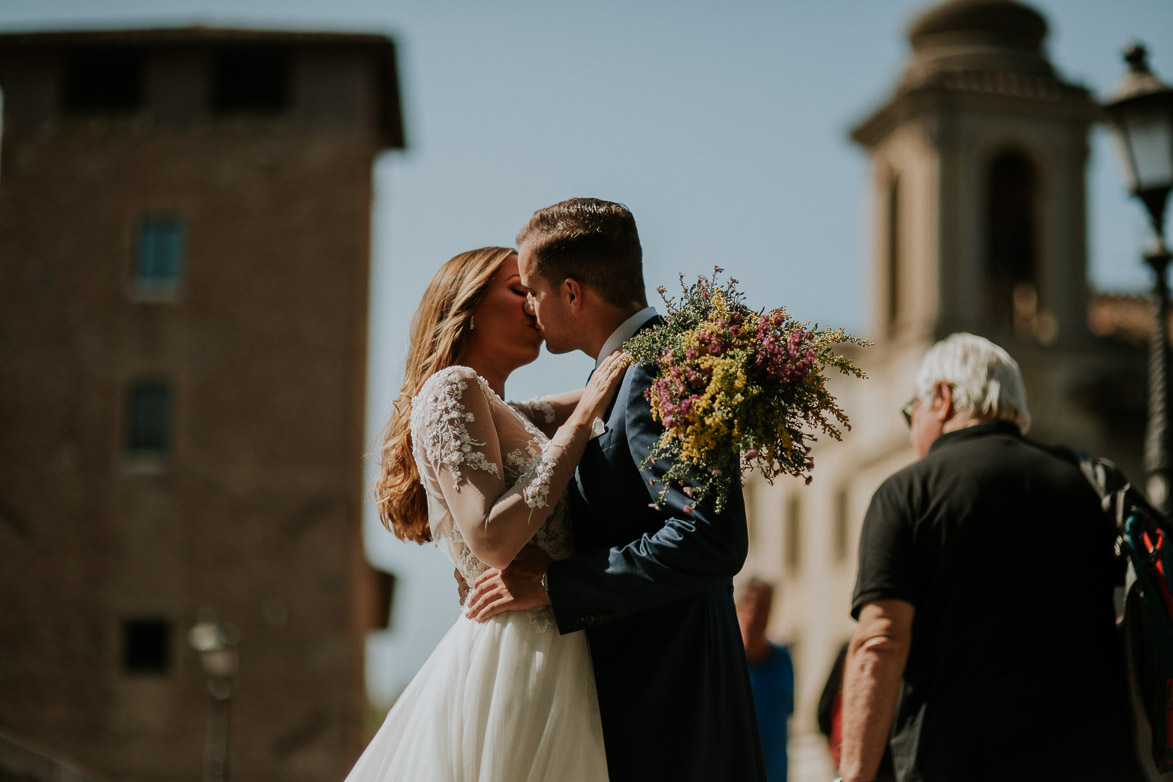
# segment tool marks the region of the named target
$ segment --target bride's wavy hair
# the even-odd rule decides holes
[[[517,251],[509,248],[487,247],[460,254],[443,264],[429,284],[413,317],[404,378],[390,418],[383,430],[379,472],[374,485],[374,497],[381,522],[400,539],[423,543],[430,542],[426,497],[413,456],[410,426],[412,400],[427,379],[436,372],[457,363],[469,341],[473,311],[484,297],[493,278],[504,262]]]

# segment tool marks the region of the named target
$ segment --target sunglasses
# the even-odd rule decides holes
[[[909,429],[912,425],[912,413],[914,406],[921,401],[921,396],[915,396],[906,403],[901,409],[901,413]]]
[[[921,395],[915,396],[904,405],[901,409],[901,413],[908,427],[911,428],[912,424],[912,413],[915,405],[927,398],[933,396],[935,392],[931,391],[926,395]],[[945,384],[956,393],[956,384],[946,382]]]

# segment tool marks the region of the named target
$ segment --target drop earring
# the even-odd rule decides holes
[[[475,330],[475,315],[474,315],[470,317],[470,331]]]

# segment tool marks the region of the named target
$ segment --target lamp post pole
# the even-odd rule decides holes
[[[230,727],[230,713],[231,685],[230,681],[209,679],[210,708],[207,739],[205,750],[205,769],[208,782],[224,782],[228,777],[227,773]]]
[[[1148,367],[1149,375],[1149,408],[1145,444],[1146,493],[1159,510],[1168,514],[1170,503],[1169,434],[1169,400],[1168,377],[1169,353],[1168,324],[1169,297],[1166,271],[1170,260],[1170,253],[1159,238],[1157,246],[1146,252],[1144,258],[1153,271],[1155,281],[1152,296],[1155,315],[1150,342]]]
[[[1103,106],[1115,140],[1127,186],[1130,192],[1145,204],[1150,219],[1155,242],[1142,256],[1154,274],[1153,303],[1154,317],[1149,354],[1149,396],[1145,448],[1146,492],[1151,503],[1166,514],[1170,508],[1169,391],[1168,382],[1169,348],[1168,327],[1169,293],[1166,275],[1171,256],[1164,240],[1164,217],[1166,204],[1173,185],[1173,88],[1161,83],[1148,67],[1146,49],[1137,43],[1127,49],[1125,59],[1131,67],[1111,100]]]
[[[201,664],[208,678],[208,690],[210,698],[210,708],[204,756],[204,782],[223,782],[228,779],[227,769],[229,740],[229,723],[232,688],[232,680],[238,669],[239,660],[238,653],[239,632],[233,625],[210,618],[203,618],[189,630],[189,643],[199,655]]]

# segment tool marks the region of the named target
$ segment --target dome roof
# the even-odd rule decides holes
[[[1049,26],[1041,13],[1023,3],[1012,0],[944,0],[920,13],[907,29],[913,55],[905,65],[898,85],[886,103],[852,131],[852,138],[868,147],[920,108],[950,106],[954,112],[963,105],[989,112],[995,100],[1016,111],[1036,111],[1043,105],[1048,112],[1090,122],[1097,108],[1085,87],[1065,82],[1056,72],[1043,49]]]
[[[949,0],[922,13],[912,24],[909,30],[909,38],[914,48],[938,36],[976,41],[981,40],[996,42],[1011,48],[1038,49],[1047,32],[1047,25],[1043,16],[1033,9],[1012,0]]]
[[[1047,24],[1043,16],[1032,8],[1012,0],[948,0],[923,12],[910,26],[908,36],[914,52],[913,60],[906,69],[903,81],[905,87],[934,82],[946,74],[970,73],[975,74],[1009,73],[1035,77],[1054,78],[1054,71],[1043,51],[1043,41],[1047,33]]]

